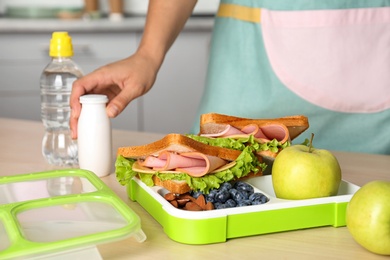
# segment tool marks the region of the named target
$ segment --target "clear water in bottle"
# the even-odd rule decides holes
[[[78,164],[77,142],[71,138],[69,125],[70,113],[70,108],[69,103],[72,85],[72,84],[80,75],[73,74],[69,72],[52,72],[46,69],[41,76],[41,118],[46,130],[43,140],[42,147],[42,152],[47,161],[51,164],[61,166],[72,166]]]
[[[78,160],[77,141],[72,140],[69,123],[71,110],[69,104],[72,87],[74,81],[83,75],[82,71],[72,59],[73,53],[72,39],[67,32],[53,32],[50,42],[49,55],[52,59],[42,72],[40,80],[41,98],[41,118],[45,128],[45,134],[42,143],[42,153],[48,163],[57,166],[78,166]]]

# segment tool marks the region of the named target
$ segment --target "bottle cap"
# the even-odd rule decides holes
[[[106,95],[92,94],[88,94],[90,95],[84,95],[80,97],[80,103],[85,104],[92,104],[103,103],[107,103],[108,101],[108,99]]]
[[[50,51],[49,55],[52,57],[69,57],[73,56],[72,38],[69,36],[68,32],[53,32],[52,37],[50,43]]]

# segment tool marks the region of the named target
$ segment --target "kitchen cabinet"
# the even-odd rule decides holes
[[[177,132],[181,133],[188,132],[192,125],[204,85],[211,32],[212,28],[201,20],[199,28],[193,25],[183,31],[168,53],[154,86],[146,95],[133,101],[118,117],[112,120],[112,126],[118,129],[164,133]],[[9,26],[3,30],[0,21],[0,117],[5,117],[23,119],[40,120],[40,101],[39,78],[42,71],[49,61],[48,50],[52,30],[35,30],[31,24],[28,28],[32,31],[12,31]],[[100,26],[95,31],[89,24],[86,29],[81,29],[74,23],[68,30],[73,39],[74,51],[74,60],[82,69],[84,73],[88,73],[101,66],[128,56],[135,51],[142,36],[142,27],[124,29],[124,24],[120,30],[108,30],[109,26],[103,24],[99,20]],[[67,30],[63,26],[58,29]],[[142,24],[138,20],[137,24]]]
[[[10,33],[2,33],[0,39],[0,116],[23,119],[40,120],[40,87],[39,82],[41,73],[44,68],[50,61],[48,54],[51,33],[14,34]],[[137,42],[135,35],[127,34],[110,33],[100,34],[71,33],[74,47],[74,60],[82,69],[84,73],[88,73],[100,66],[124,57],[135,50]],[[120,128],[131,130],[138,130],[138,105],[135,101],[129,107],[118,119],[113,120],[113,127]],[[132,120],[125,120],[128,118]]]

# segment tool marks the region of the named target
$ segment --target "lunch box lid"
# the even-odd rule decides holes
[[[0,259],[32,257],[92,246],[133,236],[138,242],[142,242],[147,238],[141,228],[140,217],[114,193],[103,181],[90,171],[78,169],[59,170],[0,177]]]

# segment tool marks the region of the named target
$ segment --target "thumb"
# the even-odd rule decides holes
[[[136,98],[144,94],[144,88],[136,85],[131,87],[128,86],[122,89],[120,93],[111,100],[108,104],[106,109],[107,113],[108,116],[112,118],[117,116],[126,108],[128,104]]]
[[[130,88],[123,88],[120,93],[111,100],[108,104],[106,108],[107,114],[110,118],[113,118],[117,116],[126,108],[129,103],[139,95],[135,95],[134,91]]]
[[[108,117],[113,118],[114,118],[121,113],[124,109],[125,108],[121,109],[119,107],[114,100],[110,102],[109,103],[106,108],[106,110]]]

